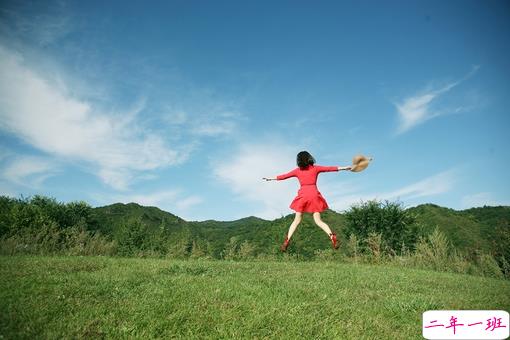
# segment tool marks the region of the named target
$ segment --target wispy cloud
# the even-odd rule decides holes
[[[18,156],[8,163],[2,170],[1,174],[3,179],[8,181],[8,182],[28,187],[37,188],[49,177],[55,174],[58,168],[54,163],[47,159],[41,157],[31,156]]]
[[[179,211],[184,211],[189,209],[190,208],[203,202],[203,198],[199,196],[193,195],[195,196],[190,196],[182,199],[177,202],[176,206]]]
[[[174,111],[169,108],[165,108],[167,112],[162,115],[162,121],[166,124],[173,126],[175,125],[178,126],[185,124],[189,119],[189,115],[185,112],[181,110]]]
[[[3,20],[0,21],[0,27],[3,32],[7,34],[10,38],[27,39],[43,47],[56,42],[70,33],[73,29],[73,19],[66,7],[66,3],[62,1],[51,1],[47,2],[42,6],[29,2],[20,2],[14,1],[2,3],[0,10],[0,14]]]
[[[192,133],[196,135],[203,136],[210,136],[210,137],[214,136],[229,135],[235,131],[237,126],[236,122],[230,121],[225,121],[221,122],[207,122],[200,124],[196,124],[192,129]]]
[[[18,194],[14,188],[12,188],[11,184],[8,183],[0,179],[0,195],[8,196],[13,197],[17,197],[18,195]]]
[[[261,177],[271,177],[288,171],[295,167],[294,155],[297,150],[282,143],[242,144],[236,153],[222,163],[213,165],[213,172],[220,181],[226,183],[234,193],[247,200],[260,203],[261,209],[253,214],[269,220],[291,212],[288,206],[299,188],[299,182],[292,180],[273,182],[262,182]],[[423,197],[435,196],[451,191],[456,183],[457,171],[453,168],[393,190],[382,192],[363,192],[362,183],[352,178],[332,180],[326,179],[320,187],[321,191],[325,196],[331,208],[338,211],[347,209],[353,204],[363,201],[375,199],[382,200],[392,200],[397,199],[411,201]]]
[[[454,169],[450,169],[419,181],[383,195],[388,199],[403,197],[402,198],[410,199],[441,194],[450,191],[453,187],[456,181],[456,172]]]
[[[239,149],[229,158],[220,163],[213,163],[213,172],[217,179],[226,184],[234,193],[247,200],[260,203],[260,210],[253,214],[263,218],[273,218],[278,217],[289,212],[288,206],[299,187],[298,183],[292,180],[273,182],[264,182],[261,177],[272,177],[289,171],[295,167],[295,158],[296,150],[282,143],[274,142],[265,142],[267,143],[247,144],[240,145]]]
[[[133,202],[141,205],[148,206],[159,206],[166,202],[172,202],[176,201],[178,196],[179,192],[178,190],[168,190],[166,191],[160,191],[152,193],[144,194],[132,194],[114,195],[112,196],[113,200],[112,201],[124,203],[129,203]]]
[[[364,192],[352,193],[352,187],[350,194],[340,196],[335,194],[335,192],[331,192],[331,208],[339,211],[348,209],[353,204],[369,200],[396,200],[394,199],[410,201],[418,198],[439,195],[451,191],[456,183],[457,172],[454,168],[431,176],[397,189],[385,192]],[[329,194],[329,190],[325,190],[324,192]],[[343,191],[335,191],[339,192]]]
[[[399,120],[399,125],[397,131],[399,135],[426,121],[446,113],[458,112],[463,109],[460,107],[456,107],[452,109],[438,110],[433,110],[429,107],[437,98],[443,95],[476,73],[480,66],[474,66],[468,74],[459,80],[450,83],[442,87],[425,91],[413,96],[406,98],[395,104],[398,112]]]
[[[148,193],[131,193],[107,195],[103,195],[99,194],[93,195],[94,199],[101,204],[110,204],[118,202],[125,203],[129,203],[133,202],[145,206],[154,206],[171,213],[176,214],[180,217],[187,219],[188,215],[189,209],[202,203],[204,199],[200,196],[196,195],[187,195],[180,189],[171,189],[169,190],[164,190]]]
[[[58,87],[52,85],[49,80],[36,73],[26,66],[21,55],[12,52],[0,45],[0,120],[0,129],[11,133],[38,149],[57,156],[83,161],[91,165],[94,172],[107,184],[117,189],[127,189],[132,178],[139,172],[177,164],[187,159],[186,150],[167,146],[162,136],[146,131],[139,127],[138,113],[144,109],[145,103],[142,99],[131,110],[110,114],[95,107],[92,103],[81,100],[69,94],[63,83]]]
[[[167,103],[161,106],[163,114],[159,118],[162,125],[171,130],[172,134],[186,137],[195,140],[203,140],[209,138],[216,138],[231,137],[238,133],[243,123],[248,119],[241,111],[239,103],[233,100],[223,99],[218,99],[221,95],[211,90],[207,90],[196,88],[192,88],[185,98],[180,98],[172,103]]]
[[[11,150],[4,147],[0,145],[0,161],[1,161],[6,158],[14,154],[13,153]]]
[[[467,208],[487,206],[499,206],[501,205],[506,206],[510,206],[510,200],[499,200],[495,199],[492,193],[488,192],[481,192],[463,196],[461,200],[461,204],[463,208]]]

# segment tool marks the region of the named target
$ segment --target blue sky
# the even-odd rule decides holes
[[[364,173],[322,173],[317,184],[332,209],[342,211],[362,199],[400,200],[406,207],[428,202],[456,209],[487,205],[510,205],[509,153],[510,101],[510,4],[506,1],[112,1],[37,1],[33,2],[3,1],[0,9],[0,193],[16,197],[43,194],[61,201],[85,200],[95,207],[121,201],[156,206],[190,220],[229,220],[252,215],[270,219],[293,212],[288,207],[298,188],[298,181],[264,182],[260,178],[279,175],[295,167],[295,154],[308,149],[320,165],[348,165],[354,155],[361,153],[375,158]]]

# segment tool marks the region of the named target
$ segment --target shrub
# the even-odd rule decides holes
[[[98,232],[91,232],[85,229],[85,225],[83,221],[75,226],[65,229],[61,231],[62,236],[61,239],[61,252],[67,255],[114,255],[118,249],[115,241],[109,241]]]
[[[229,260],[233,260],[237,259],[239,246],[239,238],[236,236],[234,236],[229,239],[229,241],[226,246],[223,253],[223,258]]]
[[[206,257],[206,247],[199,242],[193,239],[192,244],[190,255],[191,258],[201,258]]]
[[[404,209],[400,203],[387,201],[381,202],[373,200],[374,201],[362,202],[359,204],[351,206],[350,210],[346,212],[346,227],[343,229],[346,235],[355,234],[359,240],[368,240],[370,233],[377,233],[381,235],[382,242],[387,246],[386,250],[390,248],[400,253],[402,242],[410,246],[415,244],[417,237],[418,226],[414,215]]]
[[[137,219],[130,219],[120,228],[115,238],[117,242],[118,246],[118,255],[125,256],[129,256],[137,254],[140,251],[145,251],[150,249],[148,240],[150,236],[148,228],[144,223]]]
[[[250,259],[254,258],[256,253],[256,249],[254,245],[247,240],[245,240],[240,246],[238,252],[238,257],[241,259]]]
[[[431,234],[426,237],[421,237],[417,243],[415,249],[413,256],[414,263],[420,267],[443,271],[450,267],[449,263],[448,250],[449,244],[445,235],[437,228]]]
[[[82,225],[77,225],[63,230],[58,228],[54,222],[39,228],[28,228],[21,230],[16,234],[9,236],[4,235],[0,240],[0,253],[4,255],[25,254],[29,254],[52,255],[56,254],[67,255],[112,255],[116,253],[116,245],[115,241],[110,241],[98,232],[94,233],[85,230]]]
[[[497,262],[492,255],[488,254],[481,254],[479,257],[478,261],[478,265],[481,271],[484,276],[499,278],[503,278],[504,276]]]
[[[504,275],[505,278],[510,279],[510,264],[506,259],[504,256],[500,256],[498,263],[500,263],[500,267],[503,275]]]
[[[382,241],[382,237],[381,233],[370,232],[365,242],[367,251],[369,258],[371,262],[378,263],[381,261]]]
[[[461,252],[454,248],[453,249],[449,257],[449,263],[451,271],[458,273],[468,273],[473,270],[472,269],[473,264],[469,262],[465,255]]]
[[[171,237],[167,241],[166,252],[166,256],[170,258],[176,258],[183,259],[189,257],[192,251],[193,245],[193,241],[190,234],[189,230],[184,230],[184,231]]]
[[[347,255],[357,260],[360,253],[359,248],[359,242],[357,237],[355,234],[351,233],[349,236],[348,243],[347,241],[346,249]]]

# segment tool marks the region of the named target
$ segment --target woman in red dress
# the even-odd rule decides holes
[[[332,232],[328,225],[321,220],[320,213],[328,208],[327,202],[318,190],[316,185],[318,173],[345,170],[350,170],[351,166],[340,167],[336,166],[323,166],[315,165],[315,160],[311,154],[306,151],[300,151],[297,156],[297,163],[298,167],[288,173],[280,175],[275,178],[262,178],[267,181],[274,180],[284,180],[293,177],[297,177],[301,186],[296,196],[289,207],[296,212],[294,220],[291,225],[283,243],[280,249],[286,251],[291,237],[302,219],[303,212],[313,213],[314,222],[323,230],[327,233],[332,243],[334,249],[338,249],[336,234]]]

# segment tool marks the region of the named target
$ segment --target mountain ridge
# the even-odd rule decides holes
[[[170,234],[189,237],[194,240],[205,240],[217,245],[226,244],[233,239],[240,241],[248,241],[261,248],[266,248],[267,243],[280,243],[289,226],[293,219],[293,214],[289,214],[273,220],[267,220],[252,216],[229,221],[206,220],[202,221],[188,221],[178,216],[157,207],[146,207],[132,202],[127,204],[121,203],[92,208],[100,230],[105,234],[113,234],[117,232],[131,220],[138,220],[145,224],[152,229],[163,229]],[[415,215],[421,229],[421,233],[425,235],[431,233],[436,227],[445,234],[452,245],[461,250],[466,250],[470,252],[481,251],[488,251],[494,247],[494,242],[498,237],[498,228],[510,228],[510,206],[489,206],[457,210],[428,203],[405,209]],[[316,227],[310,214],[305,214],[302,222],[293,238],[303,252],[309,254],[318,249],[327,249],[329,239],[324,237],[322,230]],[[339,234],[341,242],[347,242],[349,236],[342,233],[346,222],[345,214],[330,210],[326,210],[322,215],[323,220],[335,231]]]

